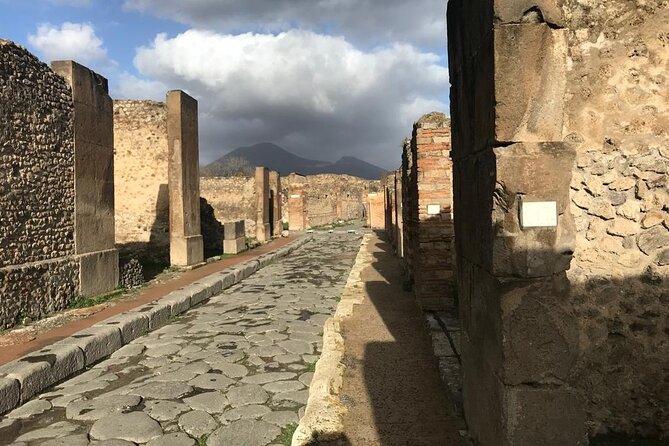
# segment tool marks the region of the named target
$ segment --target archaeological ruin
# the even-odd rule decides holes
[[[55,62],[52,70],[21,47],[5,40],[0,40],[0,90],[2,95],[0,145],[0,289],[0,328],[11,327],[24,317],[37,318],[66,307],[75,296],[98,294],[113,290],[118,285],[118,255],[113,242],[113,135],[111,129],[111,100],[108,95],[107,80],[75,62]]]
[[[169,91],[165,103],[150,101],[120,100],[114,101],[114,109],[116,225],[116,242],[121,250],[163,261],[169,259],[169,264],[181,266],[192,265],[203,261],[203,244],[200,232],[199,171],[197,102],[182,91]]]

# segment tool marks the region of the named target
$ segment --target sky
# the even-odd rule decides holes
[[[0,37],[20,43],[44,61],[74,59],[108,78],[113,99],[164,99],[168,90],[182,89],[199,102],[200,159],[203,165],[238,147],[272,141],[299,156],[333,162],[343,156],[354,156],[389,170],[399,167],[402,139],[411,135],[412,123],[430,111],[448,112],[448,74],[446,50],[446,0],[7,0],[0,0]]]

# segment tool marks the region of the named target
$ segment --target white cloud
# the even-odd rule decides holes
[[[201,29],[209,29],[227,33],[252,30],[270,32],[285,31],[295,27],[338,35],[345,35],[349,41],[369,45],[384,44],[388,41],[402,41],[434,49],[443,48],[445,53],[446,37],[446,0],[216,0],[125,0],[124,7],[128,10],[144,11],[160,16],[174,19]]]
[[[202,156],[206,161],[221,155],[221,151],[266,140],[285,146],[303,156],[332,160],[350,154],[392,169],[399,161],[399,143],[411,130],[411,123],[424,113],[447,107],[438,99],[448,94],[448,72],[437,55],[419,50],[406,43],[365,51],[342,38],[295,30],[276,35],[260,34],[225,35],[206,31],[191,30],[172,38],[158,34],[152,45],[138,49],[134,62],[140,73],[153,81],[148,89],[166,86],[185,90],[199,100]],[[137,79],[128,78],[128,83],[144,88]]]
[[[56,60],[73,60],[85,64],[93,62],[101,62],[107,60],[107,52],[103,45],[103,41],[96,34],[92,25],[87,23],[75,23],[65,22],[60,26],[49,24],[42,24],[37,27],[37,33],[28,35],[28,42],[42,54],[43,58],[49,61]]]
[[[123,71],[118,77],[116,85],[112,87],[112,94],[115,99],[148,99],[160,101],[164,101],[168,88],[162,82],[143,79]]]

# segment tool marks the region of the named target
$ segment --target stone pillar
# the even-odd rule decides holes
[[[450,157],[450,120],[442,113],[433,112],[424,116],[414,125],[411,148],[415,172],[412,178],[412,217],[411,224],[415,226],[413,239],[414,289],[415,295],[423,309],[433,311],[455,309],[454,295],[452,289],[453,267],[453,229],[452,164]]]
[[[367,223],[370,228],[375,229],[385,229],[385,196],[384,192],[371,192],[367,194],[366,206],[367,208]]]
[[[573,254],[574,222],[568,201],[575,152],[564,142],[563,125],[567,63],[567,31],[561,27],[562,10],[555,1],[500,0],[479,2],[452,0],[448,3],[449,61],[452,94],[454,182],[457,276],[462,335],[463,400],[468,426],[477,444],[482,446],[587,445],[583,402],[569,382],[576,359],[579,341],[578,322],[569,306],[570,286],[565,274]]]
[[[269,216],[269,200],[270,196],[269,171],[266,167],[256,167],[255,180],[257,210],[256,221],[256,237],[259,242],[264,243],[271,240],[271,236]]]
[[[403,211],[402,178],[402,173],[399,169],[394,176],[394,185],[396,201],[395,212],[396,228],[396,252],[399,258],[404,258],[404,228],[403,217],[404,209]]]
[[[240,221],[224,223],[224,254],[236,254],[245,250],[246,249],[245,230],[245,220]]]
[[[199,187],[198,109],[197,101],[182,91],[177,90],[168,92],[166,101],[167,113],[168,152],[169,156],[168,172],[170,239],[170,261],[172,265],[185,266],[198,264],[204,261],[203,242],[201,233]]]
[[[412,242],[414,234],[414,226],[410,224],[414,217],[413,212],[416,207],[411,204],[414,196],[412,191],[413,179],[413,157],[411,149],[411,140],[406,138],[403,145],[401,174],[402,180],[402,214],[403,236],[403,245],[402,249],[404,262],[403,262],[410,281],[413,281],[413,246]]]
[[[303,231],[307,229],[306,214],[306,206],[307,198],[305,188],[305,182],[294,182],[289,192],[288,203],[288,209],[289,231]],[[301,178],[306,181],[304,177]]]
[[[108,95],[108,80],[74,61],[54,61],[51,68],[66,79],[70,85],[74,104],[74,143],[75,165],[74,169],[75,203],[74,230],[75,254],[79,260],[79,293],[84,296],[91,296],[112,291],[118,286],[119,276],[119,259],[118,252],[115,248],[114,203],[114,157],[113,112],[112,98]]]
[[[272,202],[273,208],[273,231],[271,235],[275,237],[281,236],[283,230],[282,215],[281,178],[279,173],[274,171],[270,171],[269,178],[270,189],[273,193],[273,198]]]

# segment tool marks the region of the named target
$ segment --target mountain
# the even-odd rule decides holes
[[[250,173],[250,169],[256,166],[264,166],[285,176],[295,172],[306,175],[311,175],[325,173],[346,174],[366,179],[379,179],[386,171],[374,165],[353,157],[344,157],[334,163],[309,159],[300,157],[274,144],[265,142],[251,146],[238,148],[215,161],[201,168],[201,176],[225,176],[240,173]]]

